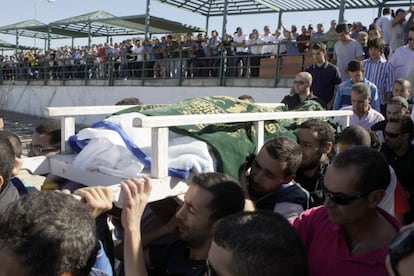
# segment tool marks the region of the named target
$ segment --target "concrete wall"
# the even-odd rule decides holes
[[[290,88],[265,88],[243,87],[175,87],[124,86],[120,87],[112,86],[113,87],[104,86],[30,86],[4,85],[0,87],[0,109],[13,111],[25,114],[40,116],[44,116],[44,108],[50,106],[54,107],[63,106],[83,106],[106,105],[112,105],[122,98],[129,97],[137,97],[147,104],[164,104],[175,103],[184,99],[214,95],[223,95],[237,97],[243,94],[248,94],[253,96],[257,102],[271,102],[276,103],[280,102],[283,97],[289,93]],[[102,116],[77,117],[77,123],[88,124],[104,118]]]

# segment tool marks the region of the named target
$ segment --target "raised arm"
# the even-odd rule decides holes
[[[132,179],[125,181],[121,183],[124,199],[122,214],[121,219],[124,230],[124,246],[123,250],[124,254],[124,268],[126,276],[130,276],[134,275],[145,276],[147,275],[141,238],[141,219],[151,191],[151,186],[150,179],[144,176],[144,180]]]

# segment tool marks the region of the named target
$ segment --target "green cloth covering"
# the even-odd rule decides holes
[[[239,169],[247,157],[256,152],[257,143],[256,135],[252,122],[244,122],[242,123],[232,123],[208,125],[192,125],[176,127],[171,127],[170,130],[179,134],[188,135],[203,141],[210,145],[214,152],[217,163],[217,171],[226,173],[237,179],[239,178]],[[278,112],[287,111],[286,107],[266,107],[249,103],[227,96],[207,96],[209,97],[196,98],[184,100],[176,104],[166,105],[143,105],[123,110],[116,114],[135,112],[139,112],[149,116],[179,115],[200,114],[248,113],[257,112]],[[297,140],[294,131],[297,125],[307,119],[285,119],[287,120],[269,121],[265,122],[265,139],[267,140],[277,136],[287,136]],[[314,101],[306,101],[294,110],[297,111],[315,111],[324,110],[320,104]]]

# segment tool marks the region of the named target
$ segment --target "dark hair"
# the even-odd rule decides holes
[[[22,154],[22,144],[20,139],[15,133],[5,130],[0,130],[0,136],[5,137],[9,141],[12,146],[14,153],[15,157],[20,158]]]
[[[367,46],[369,50],[369,48],[374,48],[379,49],[382,53],[383,51],[385,46],[385,42],[380,38],[373,38],[375,39],[368,40]]]
[[[382,11],[382,15],[386,15],[391,14],[391,8],[389,7],[384,7],[384,9]]]
[[[138,98],[134,97],[127,97],[129,98],[124,98],[118,101],[115,105],[141,105],[145,104]]]
[[[209,204],[208,208],[211,210],[210,220],[213,222],[227,215],[235,213],[244,209],[245,197],[244,191],[239,183],[231,177],[222,173],[201,173],[192,177],[191,184],[202,188],[210,192],[213,196],[213,198]]]
[[[360,71],[364,71],[363,63],[361,61],[355,60],[353,60],[349,62],[347,66],[347,71],[354,72]]]
[[[44,134],[50,136],[49,143],[53,148],[60,149],[61,147],[61,129],[60,122],[55,120],[50,120],[42,122],[40,125],[38,125],[35,130],[38,134]]]
[[[320,119],[319,119],[311,118],[313,119],[309,119],[300,125],[299,125],[298,129],[310,129],[313,131],[317,132],[318,139],[321,146],[325,146],[328,142],[332,142],[333,143],[335,139],[335,131],[333,127],[327,122]]]
[[[395,123],[400,124],[400,133],[403,134],[410,134],[409,139],[410,142],[412,139],[412,137],[414,126],[412,119],[408,116],[401,116],[394,118],[390,118],[388,119],[388,123]]]
[[[388,165],[388,163],[383,154],[376,150],[366,146],[354,146],[337,155],[332,164],[335,168],[348,169],[352,167],[357,170],[359,174],[358,189],[361,193],[378,189],[386,189],[390,182],[390,171]]]
[[[15,155],[12,145],[6,137],[0,136],[0,175],[3,179],[3,185],[1,185],[1,187],[0,191],[2,191],[8,184],[14,167]]]
[[[297,142],[290,138],[282,136],[278,136],[266,142],[263,147],[264,147],[269,155],[273,158],[281,162],[287,162],[287,167],[284,171],[285,176],[287,176],[295,174],[301,163],[302,157],[302,151],[300,146]]]
[[[250,95],[245,94],[241,95],[237,98],[240,100],[246,100],[250,102],[251,103],[255,103],[255,99]]]
[[[340,135],[337,142],[346,145],[363,145],[369,147],[371,146],[371,137],[368,131],[364,128],[358,125],[353,125],[345,128]]]
[[[306,250],[299,236],[289,222],[281,214],[265,211],[258,211],[256,212],[245,212],[232,215],[219,220],[214,230],[213,236],[213,240],[217,245],[230,251],[236,275],[243,276],[251,276],[255,275],[268,276],[266,275],[303,276],[308,275],[308,267]]]
[[[68,195],[51,191],[41,191],[27,194],[9,205],[0,217],[0,245],[2,249],[18,256],[29,275],[56,276],[68,271],[77,276],[87,276],[95,261],[99,246],[96,234],[95,221],[86,205]]]
[[[312,50],[319,50],[325,53],[327,51],[326,46],[325,44],[321,42],[318,42],[312,45]]]
[[[347,24],[343,23],[337,25],[335,31],[337,32],[335,33],[340,33],[345,32],[347,35],[349,32],[349,26]]]

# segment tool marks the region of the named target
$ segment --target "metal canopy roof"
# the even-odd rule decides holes
[[[27,20],[20,22],[0,27],[0,33],[11,35],[21,36],[28,37],[46,39],[48,38],[48,26],[40,21],[34,20]],[[51,33],[49,38],[56,39],[63,38],[67,38],[69,35],[65,35],[56,33]]]
[[[227,1],[227,15],[255,14],[262,13],[292,12],[326,10],[339,10],[342,0],[157,0],[160,2],[168,4],[206,16],[223,16],[225,8],[225,4]],[[353,9],[380,8],[386,6],[403,6],[407,7],[412,4],[410,0],[386,0],[382,1],[378,0],[345,0],[345,9]]]
[[[0,33],[35,38],[47,39],[78,38],[85,38],[90,36],[94,37],[111,36],[125,36],[141,34],[145,34],[145,25],[146,15],[137,15],[122,17],[117,17],[109,13],[102,11],[98,11],[60,20],[47,24],[34,20],[29,20],[1,27],[0,28]],[[148,27],[149,33],[179,33],[204,31],[201,28],[183,24],[173,21],[150,16],[150,23]]]

